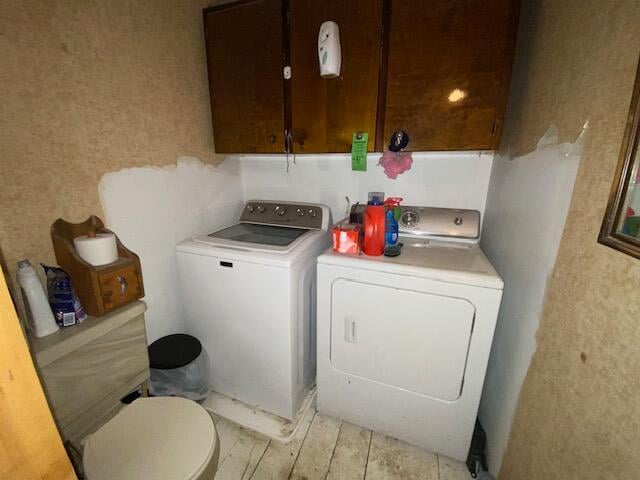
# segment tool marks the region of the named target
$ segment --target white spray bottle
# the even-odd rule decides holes
[[[18,269],[16,274],[18,282],[22,288],[28,320],[28,327],[36,337],[42,337],[56,332],[59,328],[55,320],[42,284],[35,270],[28,260],[23,260],[18,262]]]

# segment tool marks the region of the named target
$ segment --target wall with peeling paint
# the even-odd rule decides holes
[[[24,0],[0,2],[0,98],[0,151],[2,166],[0,178],[0,242],[8,266],[13,272],[17,259],[28,258],[33,262],[55,263],[49,232],[50,224],[59,217],[75,222],[84,220],[91,214],[103,215],[98,196],[98,182],[104,173],[127,167],[174,164],[180,155],[196,156],[206,163],[216,163],[213,154],[202,23],[202,8],[209,2],[190,0],[122,0],[70,2],[45,2]]]
[[[640,44],[640,3],[636,0],[525,0],[522,9],[522,23],[509,107],[501,149],[515,157],[534,150],[537,142],[551,123],[557,124],[560,142],[573,142],[588,119],[589,130],[584,143],[572,198],[555,266],[551,276],[537,336],[537,348],[523,386],[500,476],[503,480],[540,479],[637,479],[640,463],[636,450],[640,442],[640,308],[638,289],[640,283],[640,261],[596,243],[615,170],[629,108]]]
[[[512,420],[525,376],[536,348],[535,335],[538,328],[549,277],[553,268],[566,219],[580,157],[581,146],[587,134],[586,130],[574,144],[558,144],[557,129],[552,125],[533,152],[516,158],[495,155],[485,216],[481,246],[504,281],[505,285],[480,406],[479,417],[487,435],[487,456],[490,473],[495,474],[499,471],[510,433]]]
[[[167,334],[184,332],[182,301],[178,292],[175,245],[184,239],[202,233],[207,233],[236,221],[243,207],[242,190],[239,164],[227,161],[216,167],[204,164],[196,158],[181,157],[176,165],[161,167],[135,167],[105,174],[99,184],[100,197],[107,223],[127,246],[140,256],[145,285],[145,298],[148,308],[145,318],[149,343]]]

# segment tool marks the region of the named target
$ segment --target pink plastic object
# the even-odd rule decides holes
[[[386,150],[380,158],[378,165],[382,166],[387,177],[391,179],[396,179],[398,175],[403,173],[411,168],[413,161],[411,153],[397,153]]]

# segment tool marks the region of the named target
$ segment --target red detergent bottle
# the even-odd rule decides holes
[[[369,192],[369,200],[364,215],[364,236],[362,250],[366,255],[375,256],[383,255],[385,243],[385,217],[384,196],[384,192]]]

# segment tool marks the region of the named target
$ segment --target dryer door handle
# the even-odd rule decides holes
[[[348,316],[347,315],[344,319],[344,338],[345,342],[350,343],[356,343],[356,320]]]

